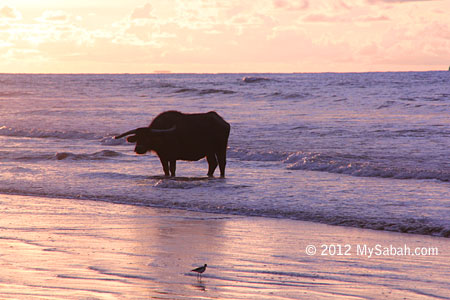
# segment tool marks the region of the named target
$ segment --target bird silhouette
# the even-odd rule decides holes
[[[207,265],[208,264],[204,264],[204,266],[196,268],[190,271],[198,273],[197,276],[197,277],[201,277],[201,275],[204,271],[205,272]]]

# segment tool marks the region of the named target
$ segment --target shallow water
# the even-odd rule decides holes
[[[332,224],[448,237],[450,233],[449,181],[450,177],[450,74],[446,72],[413,72],[409,73],[313,74],[245,74],[103,75],[0,75],[0,193],[89,199],[148,206],[186,209],[197,211],[296,219]],[[207,161],[177,163],[177,178],[163,178],[159,159],[152,154],[138,156],[133,153],[134,146],[123,140],[114,140],[113,136],[137,127],[146,126],[160,112],[172,109],[188,112],[216,111],[232,125],[228,153],[227,179],[207,179]]]
[[[30,196],[0,195],[0,244],[1,253],[0,294],[2,299],[394,299],[449,299],[450,284],[447,279],[450,269],[450,241],[446,238],[366,230],[282,219],[260,218],[200,213],[168,209],[158,209],[83,200],[49,198]],[[369,256],[357,250],[358,246],[381,247],[436,249],[433,255],[410,256],[393,253]],[[207,271],[199,278],[189,270],[208,263]],[[322,255],[324,245],[342,245],[342,253],[329,251]],[[315,255],[306,255],[306,245],[315,245],[318,250]]]

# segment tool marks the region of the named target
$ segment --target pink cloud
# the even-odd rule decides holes
[[[417,2],[421,2],[436,1],[434,0],[367,0],[367,2],[371,4],[382,3],[400,3]]]
[[[390,21],[391,19],[389,17],[385,16],[379,16],[375,17],[368,17],[364,19],[361,20],[368,22],[385,21]]]
[[[68,21],[68,14],[62,11],[50,11],[48,10],[44,12],[41,17],[37,18],[38,21],[45,22],[64,22]]]
[[[338,22],[342,22],[342,18],[341,18],[337,16],[330,16],[322,14],[313,14],[306,16],[303,20],[303,21],[310,22],[322,22],[331,23]]]
[[[146,3],[143,7],[139,7],[135,8],[131,16],[131,19],[145,19],[152,18],[151,14],[152,10],[152,7],[150,3]]]
[[[309,1],[307,0],[294,0],[296,1],[288,0],[274,0],[273,3],[274,6],[279,9],[296,10],[303,10],[308,8],[309,6]]]
[[[346,16],[333,15],[333,16],[321,14],[313,14],[306,16],[303,20],[303,21],[308,22],[336,23],[355,22],[371,22],[384,21],[388,21],[391,19],[385,16],[367,17],[359,17],[353,18]]]
[[[359,54],[367,56],[373,56],[377,55],[379,50],[377,45],[375,43],[371,43],[373,44],[366,46],[359,51]]]
[[[7,6],[4,6],[4,7],[0,9],[0,18],[13,19],[20,19],[21,17],[19,12],[18,12],[14,9]]]

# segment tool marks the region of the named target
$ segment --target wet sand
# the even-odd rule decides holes
[[[58,199],[24,196],[0,195],[0,299],[450,299],[450,240],[445,238],[340,227],[289,220],[220,215],[126,205],[97,201]],[[416,247],[437,249],[437,255],[402,255],[398,250],[407,248],[414,252]],[[189,270],[208,263],[208,268],[200,279]],[[361,252],[377,245],[384,253],[378,255]],[[316,255],[307,255],[307,245],[316,246]],[[397,251],[397,255],[385,252],[392,245]]]

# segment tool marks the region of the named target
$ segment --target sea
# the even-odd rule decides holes
[[[450,72],[426,72],[242,74],[0,74],[0,194],[40,196],[100,201],[138,206],[169,208],[201,212],[300,220],[335,225],[445,237],[450,237]],[[134,128],[148,126],[154,117],[166,110],[176,110],[187,113],[215,111],[231,124],[231,130],[227,154],[226,179],[219,178],[218,168],[214,179],[206,176],[208,167],[205,159],[195,162],[177,162],[177,177],[165,178],[158,157],[153,153],[138,155],[134,153],[134,145],[113,137]]]

